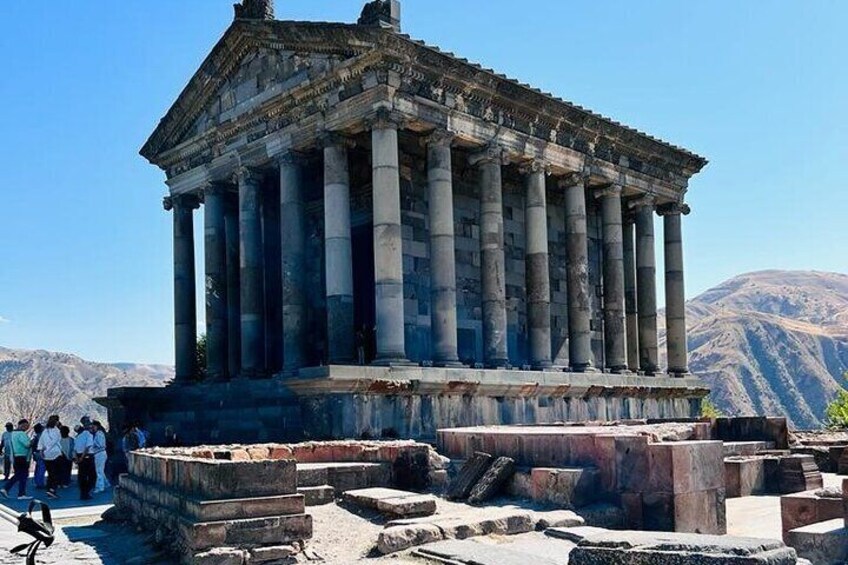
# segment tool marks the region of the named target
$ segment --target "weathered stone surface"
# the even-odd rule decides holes
[[[377,541],[377,550],[384,555],[401,551],[416,546],[441,540],[444,538],[442,531],[439,527],[433,524],[419,524],[401,525],[388,527],[380,532]]]
[[[787,535],[787,544],[795,548],[799,556],[809,560],[816,565],[842,565],[848,561],[848,529],[844,524],[843,519],[834,519],[809,525],[789,531]]]
[[[734,456],[747,456],[754,455],[763,451],[771,450],[775,449],[775,443],[768,441],[739,441],[735,442],[724,442],[724,453],[725,457]]]
[[[449,499],[458,500],[466,499],[470,494],[473,488],[486,472],[492,463],[492,456],[486,453],[475,452],[463,465],[459,473],[449,486],[447,496]]]
[[[602,534],[589,537],[580,542],[570,555],[569,565],[748,565],[796,565],[797,557],[795,550],[788,548],[780,541],[726,536],[711,536],[692,534],[622,531]]]
[[[317,506],[331,503],[335,501],[335,490],[332,486],[326,485],[318,485],[320,486],[299,487],[297,492],[305,497],[305,506]]]
[[[553,504],[566,508],[578,508],[592,503],[597,499],[599,482],[599,471],[593,467],[559,468],[531,468],[530,477],[530,496],[535,501]]]
[[[216,547],[228,546],[277,545],[311,538],[312,532],[312,517],[306,514],[263,518],[259,519],[198,523],[180,522],[179,527],[179,536],[187,546],[196,552]]]
[[[724,460],[726,488],[727,497],[732,498],[765,494],[769,492],[766,481],[765,462],[763,458],[753,457],[729,457]]]
[[[823,479],[812,455],[793,455],[793,456],[781,458],[779,464],[779,485],[781,494],[786,494],[811,490],[822,488],[823,484]]]
[[[243,565],[248,553],[243,550],[232,548],[216,548],[205,552],[201,552],[194,555],[191,561],[193,565]]]
[[[789,531],[816,523],[845,517],[841,495],[837,498],[830,496],[818,496],[822,493],[814,490],[781,496],[781,507],[782,534],[785,542],[790,543],[787,535]]]
[[[445,540],[416,549],[412,554],[427,562],[448,563],[452,565],[526,565],[530,563],[537,565],[568,565],[568,552],[573,544],[563,540],[514,538],[502,540],[500,543],[494,544],[475,539],[463,540]]]
[[[573,512],[568,510],[557,510],[553,511],[541,511],[533,512],[532,517],[536,524],[536,530],[546,530],[550,528],[562,528],[579,527],[585,524],[585,519]]]
[[[580,514],[584,519],[587,525],[610,529],[621,529],[627,526],[627,518],[625,512],[617,505],[606,503],[597,503],[580,509]]]
[[[473,503],[478,503],[483,502],[497,495],[514,473],[514,460],[508,457],[498,457],[491,465],[472,489],[468,498],[468,502]]]
[[[343,494],[343,500],[351,504],[380,511],[397,517],[425,516],[431,515],[436,512],[436,499],[432,496],[386,488],[368,488],[348,491]]]
[[[606,534],[609,530],[592,526],[574,526],[572,527],[553,527],[545,529],[545,534],[552,537],[566,540],[578,543],[589,537]]]
[[[278,545],[280,546],[261,547],[250,550],[249,564],[254,564],[267,563],[285,560],[296,556],[300,550],[292,545]]]

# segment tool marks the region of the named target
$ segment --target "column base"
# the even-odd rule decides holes
[[[622,375],[631,373],[629,369],[625,366],[618,366],[614,367],[608,367],[606,371],[612,374],[618,374]]]
[[[675,378],[684,378],[692,376],[688,368],[684,369],[673,369],[669,368],[667,372],[670,377]]]
[[[458,360],[442,361],[435,361],[437,360],[432,361],[433,367],[444,368],[466,368],[467,366],[461,362],[457,359]]]
[[[485,362],[483,366],[487,369],[506,370],[510,365],[508,359],[493,359]]]
[[[543,361],[541,362],[531,362],[530,364],[531,370],[538,371],[554,371],[556,370],[553,365],[552,361]]]
[[[569,372],[576,373],[602,373],[599,369],[591,365],[586,365],[582,366],[572,366],[569,368]]]
[[[419,364],[411,362],[407,359],[400,357],[388,357],[374,360],[370,365],[377,367],[417,367]]]

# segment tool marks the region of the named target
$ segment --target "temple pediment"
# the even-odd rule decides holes
[[[682,182],[705,167],[707,160],[686,150],[657,139],[549,94],[389,29],[353,24],[264,20],[237,20],[225,33],[140,152],[144,157],[173,174],[183,172],[232,148],[234,143],[245,143],[273,133],[313,115],[331,110],[335,104],[380,85],[390,88],[397,100],[403,98],[413,104],[420,102],[435,115],[461,115],[498,128],[506,128],[528,138],[555,144],[589,157],[654,177]]]

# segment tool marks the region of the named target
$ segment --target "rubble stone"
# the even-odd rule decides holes
[[[467,498],[476,484],[481,479],[488,469],[492,462],[492,456],[486,453],[479,452],[475,452],[463,465],[458,475],[451,483],[448,488],[447,497],[454,500],[463,500]]]
[[[491,465],[471,490],[468,499],[469,503],[479,503],[490,499],[497,495],[514,473],[514,460],[508,457],[498,457]]]

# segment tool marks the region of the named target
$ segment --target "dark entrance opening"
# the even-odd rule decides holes
[[[373,227],[370,223],[352,227],[352,256],[354,295],[354,321],[357,334],[357,348],[360,343],[364,343],[365,351],[365,362],[370,363],[375,358],[375,339],[374,334],[376,319],[374,255],[373,246]]]

